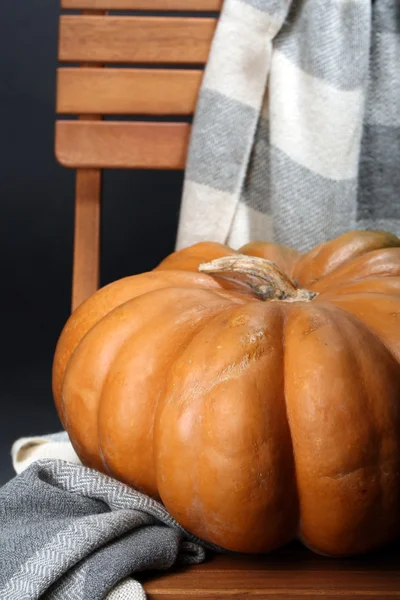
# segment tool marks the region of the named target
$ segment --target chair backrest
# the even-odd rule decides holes
[[[59,25],[59,62],[69,64],[58,69],[56,106],[59,117],[56,123],[55,138],[56,157],[62,165],[77,170],[76,185],[72,309],[76,307],[97,289],[99,284],[101,173],[105,168],[156,169],[184,169],[191,125],[181,119],[193,114],[202,77],[202,69],[207,60],[222,0],[62,0],[61,8],[75,13],[62,13]],[[156,121],[165,116],[170,117],[168,122]],[[186,16],[177,16],[176,11],[183,11]],[[132,116],[130,121],[120,116]]]

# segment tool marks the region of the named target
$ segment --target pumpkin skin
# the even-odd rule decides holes
[[[119,280],[99,290],[75,310],[65,325],[58,342],[53,363],[53,393],[59,416],[81,461],[161,500],[180,524],[199,537],[230,550],[249,553],[267,553],[297,538],[318,553],[334,556],[347,556],[370,551],[397,538],[400,532],[400,239],[386,232],[352,232],[325,243],[303,255],[292,249],[261,242],[251,243],[237,251],[216,243],[201,243],[170,255],[154,271]],[[301,288],[316,294],[311,300],[263,300],[223,278],[199,272],[200,264],[240,254],[272,261]]]

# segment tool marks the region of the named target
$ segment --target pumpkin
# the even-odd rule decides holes
[[[395,539],[400,533],[400,239],[385,232],[349,232],[304,254],[282,246],[255,241],[236,251],[219,243],[200,243],[172,254],[151,272],[128,277],[103,287],[76,309],[65,325],[58,342],[53,364],[53,391],[58,413],[82,462],[162,501],[175,519],[190,532],[225,549],[247,553],[268,553],[296,538],[318,553],[334,556],[347,556],[372,550]]]

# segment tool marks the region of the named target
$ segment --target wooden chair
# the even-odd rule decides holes
[[[184,169],[190,129],[189,123],[149,121],[149,117],[191,115],[194,110],[202,75],[201,66],[206,63],[222,0],[62,0],[62,8],[82,12],[61,15],[59,33],[59,59],[61,63],[76,64],[58,69],[57,94],[56,155],[62,165],[76,169],[76,203],[72,307],[74,308],[97,289],[99,282],[99,260],[101,171],[108,168],[129,168]],[[263,598],[291,600],[325,596],[331,600],[347,598],[388,600],[400,597],[399,549],[362,559],[343,561],[320,558],[296,544],[268,557],[225,556],[214,558],[202,565],[171,573],[144,575],[143,581],[150,600],[196,598],[207,600],[219,598]],[[104,116],[142,116],[141,121],[101,120]],[[126,14],[121,11],[146,11],[146,15]],[[179,9],[190,15],[185,17],[172,16]],[[215,11],[214,17],[204,16],[205,11]],[[62,119],[67,115],[76,115],[76,120]]]
[[[58,161],[64,166],[77,169],[72,305],[73,309],[97,289],[99,281],[99,250],[101,171],[106,168],[184,169],[190,129],[189,124],[180,122],[171,123],[149,122],[145,117],[174,116],[189,116],[193,113],[202,76],[201,68],[207,60],[210,46],[222,0],[62,0],[62,9],[82,10],[81,14],[62,14],[59,26],[59,61],[66,63],[78,63],[78,67],[63,67],[58,70],[57,87],[57,114],[62,115],[77,115],[77,120],[61,120],[56,121],[55,148]],[[215,11],[215,17],[130,16],[106,13],[107,9],[139,11],[173,11],[182,10],[200,14],[206,11]],[[141,121],[101,120],[104,115],[146,115]],[[146,65],[159,66],[150,69]]]

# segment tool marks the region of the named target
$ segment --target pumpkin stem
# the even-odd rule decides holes
[[[278,300],[290,302],[297,301],[311,301],[316,295],[316,293],[303,289],[299,289],[295,283],[272,262],[262,258],[238,254],[225,257],[219,258],[208,263],[203,263],[199,265],[199,271],[249,288],[256,296],[262,300]]]

